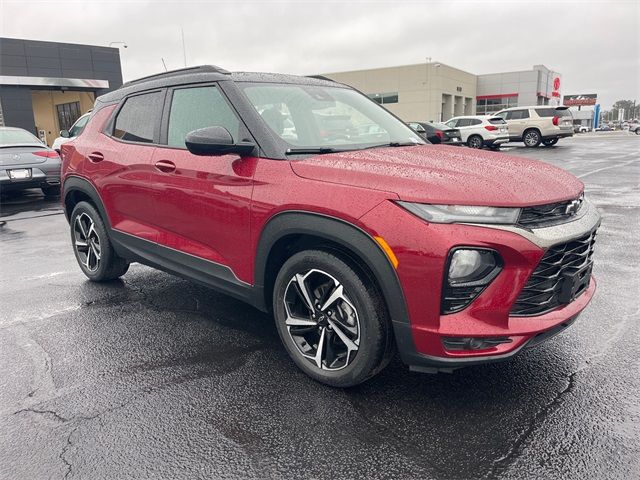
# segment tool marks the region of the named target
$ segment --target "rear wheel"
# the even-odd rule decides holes
[[[553,146],[558,143],[558,138],[554,138],[552,139],[543,139],[542,142],[545,146],[550,147],[548,146]]]
[[[538,147],[541,142],[541,136],[539,131],[535,129],[531,129],[525,131],[523,135],[523,141],[526,147],[533,148]]]
[[[77,261],[84,274],[92,281],[99,282],[113,280],[123,275],[128,270],[129,264],[126,260],[117,255],[108,237],[107,231],[99,214],[95,208],[87,202],[79,202],[73,210],[70,220],[72,244]]]
[[[467,143],[467,144],[470,148],[481,149],[483,145],[483,139],[481,136],[477,135],[473,135],[468,138]]]
[[[386,310],[378,292],[366,277],[359,274],[339,257],[326,251],[310,250],[295,254],[283,265],[275,281],[273,300],[273,308],[277,329],[285,348],[298,367],[315,380],[336,387],[347,387],[359,384],[376,374],[385,367],[391,357],[391,329]]]

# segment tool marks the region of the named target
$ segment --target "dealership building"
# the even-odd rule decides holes
[[[530,70],[477,75],[438,62],[428,62],[420,64],[334,73],[326,73],[322,75],[337,81],[350,85],[361,91],[406,121],[445,121],[452,117],[462,115],[488,114],[507,107],[531,105],[559,105],[561,98],[561,75],[542,65],[536,65]]]
[[[62,129],[68,129],[79,116],[92,108],[95,97],[122,86],[122,75],[119,50],[117,48],[4,38],[0,38],[0,125],[23,128],[37,135],[50,145]]]

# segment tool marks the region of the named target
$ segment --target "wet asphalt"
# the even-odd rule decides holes
[[[587,195],[598,205],[604,220],[598,237],[595,271],[599,285],[594,301],[568,331],[508,362],[464,369],[450,374],[429,375],[410,372],[397,360],[369,383],[345,391],[318,385],[297,370],[281,347],[271,319],[248,306],[210,290],[140,265],[133,265],[122,281],[102,285],[88,282],[77,267],[70,245],[68,226],[57,201],[44,200],[37,191],[3,197],[0,207],[0,479],[70,478],[413,478],[420,479],[523,478],[640,478],[640,278],[638,274],[640,226],[640,137],[624,133],[599,133],[559,141],[558,147],[529,150],[517,145],[506,147],[509,153],[540,159],[571,171],[585,182]]]

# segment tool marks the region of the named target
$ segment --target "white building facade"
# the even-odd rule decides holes
[[[344,72],[326,73],[321,75],[351,86],[366,94],[405,121],[445,121],[455,116],[493,113],[505,107],[532,105],[559,105],[561,100],[561,75],[542,65],[535,65],[532,70],[478,75],[471,73],[437,62],[427,62],[419,64]]]

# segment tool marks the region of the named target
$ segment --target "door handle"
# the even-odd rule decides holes
[[[88,158],[91,162],[96,163],[97,163],[104,160],[104,156],[102,153],[98,152],[93,152],[89,154],[88,153]]]
[[[170,173],[176,170],[176,166],[173,162],[166,160],[159,160],[159,161],[155,163],[155,167],[159,170],[166,173]]]

